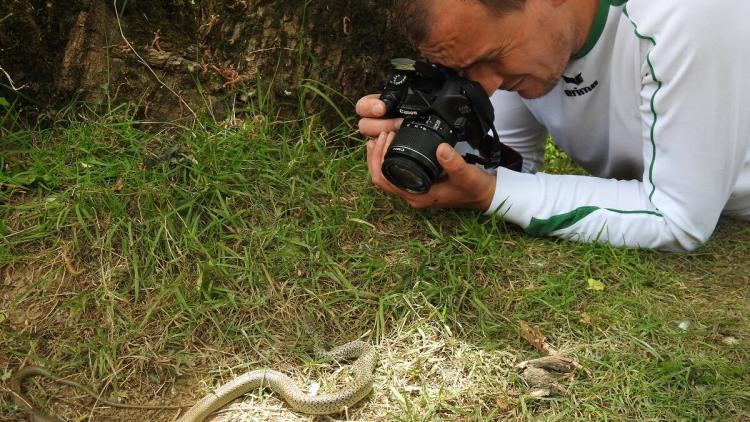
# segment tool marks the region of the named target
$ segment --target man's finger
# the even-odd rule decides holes
[[[384,142],[383,149],[381,152],[382,156],[381,157],[381,163],[385,160],[385,156],[387,153],[389,147],[395,137],[396,133],[394,132],[388,132]]]
[[[403,119],[382,119],[364,118],[359,121],[359,132],[363,135],[371,137],[376,137],[381,133],[395,132],[399,129]]]
[[[375,183],[379,174],[379,165],[378,160],[379,159],[375,158],[380,156],[379,151],[379,142],[385,134],[381,132],[379,138],[371,139],[368,141],[367,148],[367,159],[368,169],[372,179]]]
[[[355,107],[356,113],[360,116],[374,118],[382,117],[386,112],[386,108],[385,103],[379,100],[380,94],[371,94],[359,99]]]
[[[389,182],[382,174],[382,163],[388,147],[394,135],[393,133],[387,135],[384,131],[378,138],[368,141],[367,148],[367,154],[368,168],[373,182],[378,188],[387,193],[393,194],[400,197],[408,200],[412,195],[398,188]]]

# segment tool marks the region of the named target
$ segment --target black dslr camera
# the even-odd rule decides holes
[[[520,171],[522,158],[518,153],[500,142],[493,124],[494,118],[493,106],[480,84],[459,76],[455,71],[443,66],[401,58],[391,60],[393,68],[382,87],[380,98],[387,106],[386,118],[404,117],[404,121],[387,152],[382,167],[383,174],[394,185],[410,193],[425,194],[443,171],[435,155],[439,144],[446,142],[453,146],[458,142],[465,141],[480,152],[481,156],[468,154],[463,157],[469,164],[480,164],[488,168],[503,166]]]

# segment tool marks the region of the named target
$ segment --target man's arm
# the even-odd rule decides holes
[[[491,99],[494,109],[494,123],[501,141],[521,154],[523,158],[523,173],[533,173],[543,170],[545,149],[548,134],[543,125],[539,123],[517,93],[498,90],[492,95]]]

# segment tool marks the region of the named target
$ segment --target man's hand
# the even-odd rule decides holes
[[[399,130],[403,118],[391,119],[386,119],[382,118],[386,111],[385,103],[379,99],[380,94],[371,94],[360,99],[356,105],[356,113],[363,118],[359,122],[359,130],[361,134],[370,137],[375,137],[384,132],[394,132]]]
[[[466,163],[460,155],[448,144],[444,143],[439,146],[437,152],[438,161],[444,170],[444,175],[431,188],[426,194],[418,195],[409,193],[398,188],[389,182],[383,175],[381,169],[388,147],[395,136],[395,132],[383,133],[378,138],[369,140],[367,144],[367,157],[369,170],[373,183],[382,190],[395,195],[403,199],[411,206],[417,208],[467,208],[485,211],[489,208],[494,195],[496,178],[473,165]]]

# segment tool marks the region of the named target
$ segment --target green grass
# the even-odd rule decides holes
[[[142,124],[120,112],[62,118],[50,129],[22,129],[6,116],[0,142],[0,329],[0,377],[4,382],[21,365],[34,363],[103,391],[105,396],[131,403],[191,403],[211,386],[251,367],[276,366],[304,381],[321,379],[325,390],[347,381],[344,375],[330,376],[331,368],[312,359],[315,348],[364,337],[376,344],[381,355],[375,391],[363,404],[336,419],[411,421],[524,419],[533,420],[747,420],[750,416],[750,301],[748,297],[750,224],[723,219],[712,241],[694,253],[678,255],[530,237],[518,229],[472,212],[418,211],[373,189],[368,179],[362,139],[344,130],[325,130],[313,117],[296,122],[274,121],[271,111],[248,115],[240,127],[206,123],[206,129]],[[582,363],[584,371],[565,383],[569,396],[534,400],[514,366],[540,354],[518,334],[521,320],[540,328],[551,345]],[[137,412],[95,407],[72,390],[46,384],[31,389],[48,408],[73,420],[172,420],[174,412]],[[220,420],[309,420],[289,411],[273,395],[261,394],[221,416]],[[0,421],[21,418],[6,391],[0,398]],[[564,155],[550,147],[551,172],[574,168]],[[586,290],[589,277],[603,282],[604,291]],[[677,327],[681,321],[691,322],[687,332]]]

